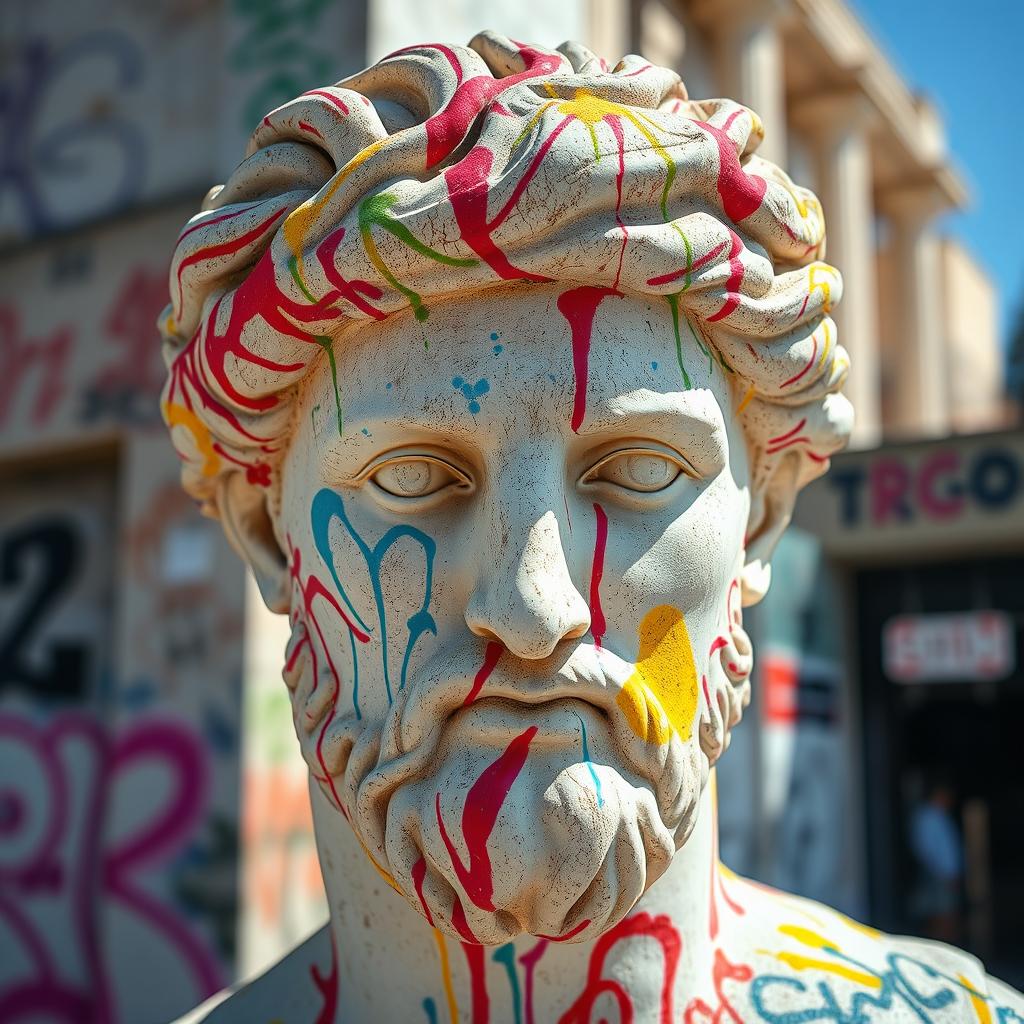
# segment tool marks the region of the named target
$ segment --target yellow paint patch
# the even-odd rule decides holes
[[[822,936],[815,932],[797,925],[781,925],[778,930],[782,934],[792,938],[801,943],[810,947],[819,949],[838,948],[835,942]]]
[[[212,438],[208,429],[190,409],[176,403],[164,403],[163,413],[169,428],[181,426],[186,428],[191,434],[198,450],[204,457],[202,472],[203,477],[214,477],[221,467],[221,460],[214,448]]]
[[[662,604],[645,615],[639,626],[639,652],[635,668],[617,698],[617,704],[635,735],[644,740],[661,744],[668,743],[674,730],[685,742],[690,736],[698,704],[698,684],[692,649],[684,617],[678,609]]]
[[[958,979],[968,992],[977,1021],[981,1024],[992,1024],[992,1019],[991,1012],[984,997],[975,989],[967,977],[961,974]]]
[[[321,197],[311,197],[293,211],[286,219],[282,228],[282,232],[289,249],[297,259],[301,257],[303,242],[313,223],[346,179],[359,167],[384,147],[394,136],[388,136],[369,145],[357,153],[337,172]]]

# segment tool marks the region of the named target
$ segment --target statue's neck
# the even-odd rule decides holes
[[[525,935],[501,947],[472,946],[441,935],[380,877],[346,824],[314,785],[311,791],[339,971],[337,1021],[356,1022],[388,1020],[445,1024],[450,1021],[536,1024],[546,1021],[590,1021],[592,1006],[597,1014],[629,1000],[635,1020],[662,1020],[668,998],[677,1011],[694,992],[704,990],[711,975],[712,935],[718,930],[716,828],[711,784],[705,789],[695,830],[666,872],[619,925],[594,941],[562,944]]]

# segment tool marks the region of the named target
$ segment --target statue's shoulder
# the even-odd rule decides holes
[[[940,942],[887,934],[864,925],[823,904],[734,879],[734,902],[745,909],[747,929],[736,929],[732,956],[722,943],[734,977],[748,979],[749,1020],[793,1023],[812,1020],[927,1021],[937,1024],[976,1022],[983,1024],[1024,1024],[1024,996],[989,975],[975,956]]]
[[[326,925],[308,939],[293,949],[265,972],[248,982],[221,992],[174,1024],[272,1024],[284,1021],[334,1021],[337,986],[329,929]]]

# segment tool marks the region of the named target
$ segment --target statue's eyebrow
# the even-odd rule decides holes
[[[728,441],[723,418],[717,404],[709,394],[699,397],[686,393],[663,394],[647,391],[639,391],[600,403],[592,403],[577,433],[582,438],[601,440],[620,437],[642,437],[662,441],[690,457],[697,455],[703,464],[700,469],[706,473],[723,467],[728,460]]]

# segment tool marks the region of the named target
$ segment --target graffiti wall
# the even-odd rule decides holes
[[[0,652],[0,1020],[104,1024],[166,1022],[233,977],[235,964],[243,575],[215,524],[203,521],[178,486],[178,466],[156,425],[162,366],[153,324],[166,296],[166,255],[189,211],[180,208],[31,248],[0,263]]]

